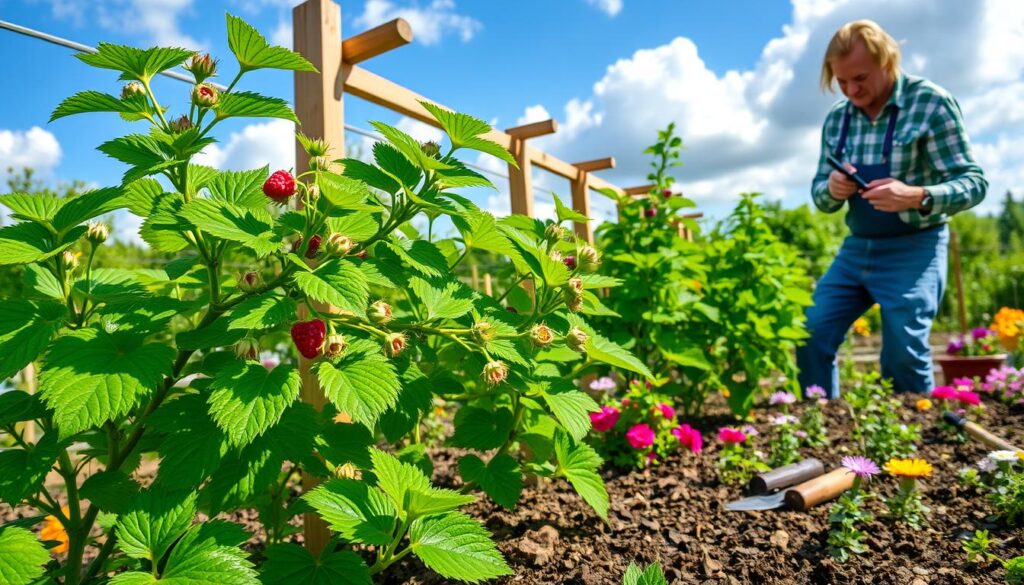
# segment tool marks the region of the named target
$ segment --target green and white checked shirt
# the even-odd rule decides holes
[[[912,186],[923,186],[935,201],[931,213],[925,216],[913,209],[898,213],[900,219],[909,225],[924,228],[947,222],[951,215],[977,205],[984,199],[988,184],[981,169],[972,156],[959,105],[947,91],[927,80],[901,73],[898,77],[892,95],[875,120],[871,121],[861,109],[853,108],[843,159],[854,164],[878,164],[882,162],[882,149],[890,113],[895,104],[900,108],[896,123],[891,161],[892,177]],[[825,120],[818,169],[812,185],[812,196],[817,208],[830,214],[843,207],[844,201],[833,198],[828,190],[828,177],[833,169],[826,163],[826,155],[835,151],[839,140],[844,112],[849,101],[843,98],[832,107]]]

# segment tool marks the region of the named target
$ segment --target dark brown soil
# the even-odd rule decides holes
[[[545,482],[527,489],[514,513],[486,501],[475,502],[468,511],[485,521],[516,574],[498,582],[522,584],[617,584],[630,561],[644,564],[656,561],[662,565],[670,583],[764,583],[769,584],[838,583],[963,584],[1003,583],[1002,568],[969,566],[961,545],[977,529],[988,529],[996,545],[993,551],[1005,559],[1024,554],[1023,532],[986,521],[992,510],[988,503],[957,482],[957,471],[981,458],[988,450],[977,444],[958,444],[935,428],[936,410],[918,413],[913,405],[918,396],[905,396],[906,416],[923,427],[919,456],[934,464],[933,476],[919,482],[931,514],[931,526],[918,531],[880,519],[867,526],[869,552],[840,565],[829,557],[826,547],[828,504],[803,513],[784,510],[764,512],[726,512],[723,503],[743,495],[740,488],[721,486],[714,470],[719,447],[714,440],[701,455],[679,453],[662,465],[640,472],[626,473],[610,470],[604,474],[612,504],[607,525],[562,482]],[[803,454],[820,458],[831,469],[843,455],[859,450],[850,440],[850,418],[841,401],[826,406],[833,446]],[[1007,439],[1024,444],[1024,413],[989,402],[980,422]],[[446,582],[412,558],[391,570],[385,583],[436,584]],[[452,483],[454,456],[442,450],[435,454],[436,482]],[[896,484],[892,478],[880,476],[870,490],[891,493]],[[714,436],[715,426],[702,427],[706,437]],[[879,501],[872,510],[880,515],[884,508]],[[712,408],[711,415],[725,411]]]

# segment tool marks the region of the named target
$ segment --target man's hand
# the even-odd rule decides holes
[[[888,212],[897,212],[919,208],[924,194],[924,188],[911,186],[892,178],[885,178],[872,181],[868,184],[868,189],[862,195],[876,210]]]
[[[834,198],[838,200],[845,200],[852,196],[858,189],[857,184],[850,179],[844,174],[837,170],[833,170],[830,174],[828,183],[829,191]],[[851,172],[856,172],[856,168],[847,162],[843,165]]]

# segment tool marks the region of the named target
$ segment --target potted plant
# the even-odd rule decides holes
[[[941,366],[946,384],[952,384],[955,379],[966,378],[984,377],[993,369],[997,369],[1002,366],[1008,354],[1002,352],[998,336],[995,331],[986,327],[974,328],[969,334],[961,335],[949,341],[947,348],[947,355],[937,360]]]

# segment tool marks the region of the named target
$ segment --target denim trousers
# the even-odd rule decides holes
[[[814,304],[805,311],[810,338],[797,351],[800,384],[804,388],[814,384],[823,387],[831,399],[839,396],[839,378],[837,352],[852,323],[875,303],[880,304],[882,320],[882,348],[880,360],[883,377],[891,378],[896,392],[929,392],[934,386],[929,336],[947,281],[948,226],[943,225],[906,235],[884,238],[867,238],[851,235],[846,238],[836,258],[816,287],[813,296]]]

